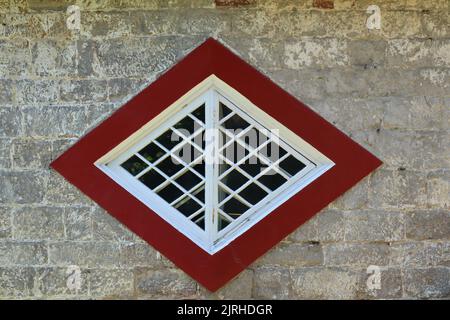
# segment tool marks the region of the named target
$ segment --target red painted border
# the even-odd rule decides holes
[[[121,222],[208,289],[214,291],[222,286],[290,233],[380,165],[381,161],[349,138],[340,131],[215,40],[208,39],[186,57],[80,140],[53,162],[50,165],[69,181]],[[94,166],[94,162],[157,115],[184,94],[213,73],[245,96],[255,104],[308,142],[333,161],[335,166],[286,202],[229,245],[212,256],[205,252]]]

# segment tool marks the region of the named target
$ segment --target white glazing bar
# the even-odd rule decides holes
[[[207,236],[208,242],[207,246],[212,250],[213,241],[215,233],[214,227],[215,223],[213,214],[216,204],[214,200],[215,198],[215,182],[213,179],[215,168],[214,164],[215,152],[215,139],[214,135],[215,119],[215,95],[212,90],[206,95],[205,112],[205,133],[204,137],[205,141],[205,190],[205,231]]]
[[[218,219],[219,221],[218,204],[219,200],[218,193],[218,186],[219,164],[219,144],[220,142],[218,129],[219,115],[219,100],[218,93],[214,90],[212,91],[213,107],[213,122],[214,150],[214,155],[213,174],[211,178],[211,181],[213,185],[213,203],[214,205],[212,213],[212,224],[211,243],[214,243],[218,232]]]

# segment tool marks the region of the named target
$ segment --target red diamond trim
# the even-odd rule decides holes
[[[52,163],[52,167],[113,216],[204,286],[210,290],[215,291],[335,199],[380,165],[381,161],[248,64],[212,38],[202,44],[98,126],[81,139]],[[211,256],[179,232],[97,168],[94,162],[156,116],[183,95],[212,73],[233,87],[253,103],[305,140],[335,163],[333,167],[283,204],[242,235],[216,254]]]

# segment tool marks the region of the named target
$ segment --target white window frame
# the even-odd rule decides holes
[[[100,158],[94,164],[117,183],[208,253],[213,254],[219,251],[258,222],[283,203],[332,167],[334,163],[311,145],[259,108],[233,88],[213,74],[193,88],[157,116]],[[218,198],[218,170],[216,165],[205,163],[205,232],[181,214],[174,208],[143,184],[138,182],[131,174],[119,165],[168,129],[167,122],[174,124],[205,103],[205,123],[207,136],[210,128],[217,128],[217,124],[213,121],[219,117],[215,114],[212,118],[208,116],[208,108],[212,108],[216,112],[219,100],[228,106],[232,105],[241,111],[238,115],[252,125],[257,124],[263,128],[277,129],[279,134],[279,142],[282,147],[306,164],[306,167],[288,180],[275,191],[270,193],[261,201],[242,214],[239,218],[233,221],[224,230],[209,232],[217,229],[217,218],[218,210],[217,206]],[[205,150],[205,153],[217,153],[218,144],[209,145],[216,150]],[[205,136],[206,141],[212,137]]]

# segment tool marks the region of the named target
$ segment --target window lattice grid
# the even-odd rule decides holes
[[[181,105],[169,116],[158,121],[152,128],[144,132],[123,152],[110,161],[107,165],[128,190],[179,230],[209,252],[223,245],[261,219],[289,197],[296,183],[318,166],[305,155],[292,148],[277,132],[263,124],[266,119],[253,116],[253,110],[239,107],[215,89],[204,92],[186,104]]]

